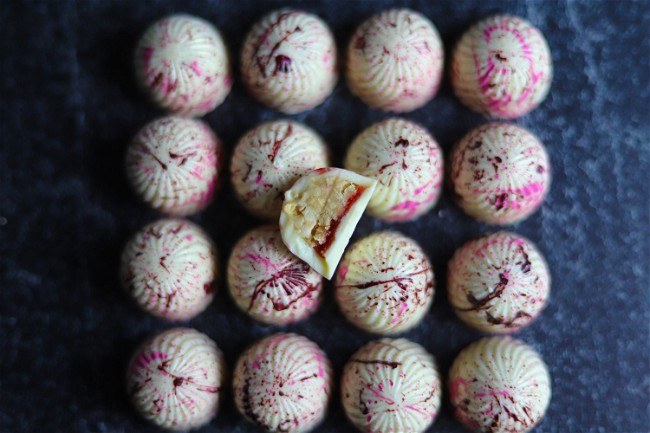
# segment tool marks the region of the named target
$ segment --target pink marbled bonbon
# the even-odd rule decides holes
[[[359,431],[366,433],[381,432],[399,432],[422,433],[432,424],[436,417],[441,404],[442,390],[440,376],[434,359],[422,346],[404,339],[391,339],[386,338],[367,343],[354,354],[344,367],[341,383],[341,398],[346,415]]]
[[[310,431],[324,419],[329,401],[332,384],[332,373],[330,363],[325,354],[316,344],[302,336],[289,333],[278,333],[258,341],[246,349],[237,362],[233,375],[233,387],[235,403],[239,412],[251,422],[267,431],[274,432],[301,433]]]
[[[449,371],[449,386],[451,403],[457,419],[472,431],[488,431],[496,433],[523,433],[531,430],[541,421],[549,404],[551,396],[551,381],[548,370],[544,362],[536,351],[522,342],[508,337],[493,337],[483,339],[471,344],[458,355]]]
[[[359,26],[349,43],[347,52],[346,75],[348,85],[351,91],[371,107],[394,112],[408,112],[421,107],[434,97],[438,90],[442,76],[444,57],[441,39],[434,25],[425,16],[408,9],[391,9],[372,16]]]
[[[463,35],[454,50],[451,69],[451,80],[454,91],[461,101],[472,110],[492,117],[513,118],[523,116],[538,106],[547,96],[552,79],[553,67],[549,47],[542,33],[523,18],[505,15],[498,15],[483,20],[472,27]]]
[[[399,233],[386,231],[374,233],[355,242],[346,252],[340,264],[336,278],[335,297],[344,316],[355,325],[369,332],[390,335],[406,331],[417,325],[429,310],[434,294],[434,276],[431,264],[423,251],[415,241]]]
[[[487,223],[503,225],[516,223],[526,218],[540,207],[550,188],[550,162],[544,145],[532,134],[526,130],[514,125],[503,123],[492,123],[475,128],[463,137],[452,149],[451,158],[450,180],[459,205],[468,214]]]
[[[173,114],[192,117],[204,115],[222,103],[230,91],[232,84],[231,67],[227,49],[217,29],[205,20],[188,15],[179,14],[163,18],[149,27],[137,44],[135,55],[135,67],[137,80],[152,100],[162,108]]]
[[[147,225],[134,235],[122,252],[120,278],[123,287],[142,309],[156,316],[169,320],[188,320],[202,312],[213,300],[218,269],[217,252],[214,243],[202,229],[189,221],[177,219],[163,219]]]
[[[250,212],[259,217],[267,219],[277,219],[280,215],[285,191],[293,185],[295,181],[313,169],[330,166],[329,152],[321,137],[309,127],[297,122],[285,120],[280,120],[261,124],[248,132],[237,143],[231,161],[231,180],[238,199]]]
[[[195,330],[187,328],[174,328],[158,334],[147,341],[134,353],[127,372],[127,391],[135,408],[143,417],[160,427],[172,430],[184,430],[197,428],[206,424],[216,416],[220,399],[221,388],[226,374],[225,362],[222,353],[213,341],[205,335]]]
[[[447,281],[449,301],[458,317],[466,323],[484,332],[499,333],[515,332],[528,325],[539,315],[544,308],[550,291],[550,274],[544,258],[534,244],[522,236],[506,232],[499,232],[467,243],[457,250],[449,264]]]
[[[228,285],[230,293],[238,307],[255,319],[273,325],[286,325],[303,319],[315,312],[318,307],[322,290],[322,277],[306,263],[291,253],[283,243],[277,226],[265,226],[253,230],[245,234],[234,247],[228,263]]]
[[[427,212],[435,205],[440,194],[443,176],[443,158],[441,149],[435,139],[420,125],[403,119],[393,118],[373,124],[358,135],[348,149],[344,162],[345,168],[377,180],[378,184],[367,208],[371,215],[388,222],[403,222],[415,219]]]
[[[252,27],[244,42],[241,55],[241,66],[242,78],[250,93],[261,102],[286,114],[294,114],[308,110],[322,103],[332,92],[338,79],[337,54],[335,40],[328,26],[317,16],[301,11],[282,8],[265,16]]]
[[[212,201],[217,183],[221,161],[222,146],[218,138],[206,123],[196,120],[172,116],[157,119],[144,126],[136,135],[127,150],[126,162],[127,176],[136,194],[153,208],[171,216],[185,216],[201,211]]]

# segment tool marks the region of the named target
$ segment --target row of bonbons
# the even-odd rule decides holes
[[[466,243],[456,251],[448,266],[447,279],[447,296],[456,315],[467,324],[483,332],[496,333],[513,333],[531,324],[543,311],[550,293],[550,273],[542,254],[530,240],[511,232],[497,232]],[[339,308],[348,321],[367,332],[384,335],[393,335],[415,328],[428,313],[435,294],[436,280],[431,263],[416,241],[396,231],[379,231],[357,240],[346,251],[338,267],[332,287]],[[147,225],[133,236],[122,253],[120,276],[122,286],[139,307],[153,315],[168,320],[189,320],[204,311],[213,301],[220,269],[216,246],[207,233],[194,223],[179,219],[162,219]],[[282,326],[306,319],[317,310],[324,293],[323,278],[318,272],[290,252],[283,242],[277,226],[267,225],[252,230],[243,235],[231,252],[226,269],[227,290],[237,307],[251,318],[269,325]]]
[[[242,416],[266,431],[300,433],[310,431],[325,418],[333,388],[333,372],[327,356],[317,344],[298,334],[277,333],[255,342],[242,353],[233,369],[232,386],[236,407]],[[495,431],[524,432],[530,430],[543,418],[551,397],[550,375],[544,362],[536,351],[522,342],[508,337],[490,337],[472,343],[458,354],[449,372],[448,393],[456,418],[471,431]],[[384,338],[367,343],[352,355],[342,371],[340,393],[342,405],[348,419],[360,432],[424,432],[435,420],[441,405],[442,393],[441,376],[434,358],[421,346],[408,340]],[[223,355],[215,343],[204,334],[190,328],[174,328],[153,336],[136,351],[127,369],[127,390],[135,407],[145,418],[161,427],[174,430],[198,428],[210,422],[216,415],[223,396],[227,373]]]
[[[453,196],[465,212],[484,222],[502,225],[519,222],[538,209],[548,192],[551,181],[551,166],[545,147],[535,136],[523,128],[508,123],[488,123],[470,131],[452,148],[447,175]],[[170,216],[186,216],[203,210],[212,200],[224,168],[224,145],[205,122],[173,116],[154,120],[140,130],[129,146],[126,161],[128,177],[136,193],[154,208]],[[344,167],[379,182],[367,209],[370,215],[387,222],[402,222],[414,220],[432,209],[438,200],[444,183],[444,159],[441,148],[431,134],[421,125],[404,119],[392,118],[374,124],[362,131],[352,142],[344,159]],[[330,152],[320,136],[306,125],[291,120],[280,120],[261,124],[244,134],[235,147],[230,164],[231,183],[238,199],[249,212],[262,219],[275,220],[279,217],[284,193],[296,180],[315,169],[330,166]]]
[[[453,52],[450,70],[451,83],[457,96],[470,109],[486,115],[503,118],[515,118],[528,113],[544,100],[549,90],[553,72],[551,55],[546,40],[539,30],[522,18],[505,15],[497,15],[482,20],[463,34]],[[421,107],[436,95],[443,75],[444,53],[442,42],[434,24],[422,14],[408,9],[390,9],[372,16],[359,26],[348,44],[345,65],[347,83],[351,91],[371,107],[394,112],[408,112]],[[330,95],[338,80],[338,56],[334,38],[328,26],[317,16],[299,10],[283,9],[268,14],[256,23],[245,38],[240,59],[242,80],[252,95],[264,104],[287,114],[302,112],[320,104]],[[139,82],[153,101],[170,113],[185,116],[202,116],[222,103],[230,91],[233,80],[231,62],[225,45],[217,29],[205,20],[187,15],[171,15],[153,24],[138,41],[135,57],[136,74]]]

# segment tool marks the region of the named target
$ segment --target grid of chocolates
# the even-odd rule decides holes
[[[423,432],[434,422],[442,400],[442,380],[433,356],[416,343],[394,336],[419,325],[429,310],[436,290],[433,266],[417,242],[393,229],[374,233],[347,245],[363,212],[388,223],[414,221],[435,207],[446,179],[457,203],[467,214],[486,223],[504,226],[524,220],[541,206],[550,186],[550,162],[544,146],[531,132],[510,123],[492,122],[471,130],[452,148],[446,173],[441,148],[427,128],[403,118],[388,118],[361,131],[348,148],[343,168],[330,167],[330,150],[316,131],[290,119],[264,123],[242,135],[230,162],[231,186],[244,208],[264,223],[244,235],[230,253],[227,266],[220,266],[211,236],[183,217],[202,211],[213,201],[226,164],[220,139],[200,117],[218,107],[229,94],[233,80],[231,60],[219,31],[204,19],[182,14],[162,18],[147,29],[135,48],[135,75],[146,96],[169,115],[145,124],[128,147],[126,162],[128,180],[141,200],[166,216],[135,233],[123,252],[120,278],[126,291],[143,310],[168,321],[187,320],[203,312],[213,299],[217,275],[226,271],[229,294],[240,311],[265,324],[280,326],[307,319],[317,310],[327,280],[333,279],[333,291],[343,317],[356,328],[385,337],[362,346],[349,360],[342,374],[340,400],[351,424],[363,432]],[[251,94],[264,105],[289,115],[313,109],[330,96],[343,70],[349,90],[371,108],[403,114],[421,107],[436,95],[444,73],[444,46],[432,21],[410,9],[392,9],[374,15],[360,25],[348,43],[344,67],[339,67],[336,43],[326,23],[311,13],[283,8],[260,19],[248,33],[241,52],[241,79]],[[549,48],[541,32],[521,17],[498,15],[484,19],[465,32],[454,47],[449,71],[455,95],[470,109],[491,118],[512,119],[527,114],[546,98],[553,75]],[[468,242],[456,251],[448,267],[447,297],[459,320],[487,334],[509,334],[531,324],[544,308],[550,292],[550,274],[542,254],[531,241],[513,232],[500,231]],[[458,420],[472,431],[525,432],[541,421],[551,398],[549,369],[534,349],[508,335],[482,338],[462,351],[454,362],[448,378],[449,397]],[[325,352],[304,336],[281,332],[254,343],[241,355],[233,371],[232,385],[236,406],[244,418],[268,431],[307,432],[324,419],[333,386],[333,372]],[[172,430],[194,429],[209,423],[217,414],[227,372],[222,353],[209,337],[191,328],[173,328],[152,337],[135,352],[127,372],[127,388],[136,409],[153,424]]]

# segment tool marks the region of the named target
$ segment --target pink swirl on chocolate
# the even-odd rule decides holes
[[[451,79],[454,90],[463,103],[473,110],[491,116],[505,118],[514,118],[526,114],[542,102],[547,95],[552,77],[552,62],[548,46],[541,32],[526,21],[518,17],[500,15],[488,18],[475,25],[462,36],[455,49],[453,55]]]

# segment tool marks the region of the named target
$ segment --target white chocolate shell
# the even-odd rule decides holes
[[[348,418],[358,430],[365,433],[377,432],[399,432],[422,433],[433,423],[440,407],[442,392],[440,376],[433,357],[421,346],[405,339],[385,339],[368,342],[353,355],[344,368],[341,384],[341,393],[344,410]]]
[[[226,372],[225,362],[222,353],[213,341],[205,335],[193,329],[185,328],[174,328],[158,334],[143,344],[136,352],[131,360],[127,374],[127,390],[136,409],[143,417],[160,427],[172,430],[184,430],[198,428],[208,423],[216,416]]]
[[[455,93],[463,103],[473,111],[489,116],[512,119],[526,114],[538,106],[546,97],[550,88],[553,72],[552,59],[548,45],[542,33],[527,21],[519,17],[504,15],[497,15],[482,20],[464,33],[454,50],[451,69],[451,82]]]
[[[331,279],[347,244],[375,189],[376,181],[357,174],[351,171],[335,168],[324,168],[314,170],[301,178],[286,192],[279,223],[283,241],[289,250],[326,278]]]
[[[368,213],[386,222],[401,222],[410,221],[417,218],[431,209],[439,198],[443,176],[443,158],[441,149],[433,137],[420,125],[403,119],[393,118],[373,124],[357,136],[349,148],[344,163],[345,168],[365,176],[376,179],[378,183],[368,207]]]
[[[255,24],[245,39],[241,56],[241,68],[243,81],[252,95],[266,105],[287,114],[294,114],[308,110],[322,103],[332,92],[338,79],[336,43],[328,26],[317,16],[297,10],[283,9],[270,13]]]
[[[213,300],[215,285],[218,274],[218,260],[215,246],[209,237],[200,227],[186,220],[174,219],[163,219],[147,225],[133,236],[126,246],[122,254],[120,276],[123,287],[142,309],[156,316],[170,320],[189,320],[204,310]]]
[[[497,333],[515,332],[528,325],[539,315],[545,306],[550,290],[550,276],[546,262],[534,244],[525,238],[513,233],[499,232],[467,243],[457,250],[449,264],[447,281],[449,301],[458,317],[469,325],[484,332]]]
[[[397,232],[376,232],[356,242],[347,250],[341,262],[336,276],[335,297],[343,314],[350,322],[366,331],[386,335],[390,335],[406,331],[417,325],[428,311],[433,300],[435,280],[431,264],[423,251],[415,241]]]
[[[322,277],[306,263],[291,253],[282,242],[280,233],[276,226],[265,226],[253,230],[244,235],[235,246],[229,259],[227,277],[230,294],[239,308],[255,319],[271,325],[286,325],[303,319],[315,312],[318,307],[322,290]]]
[[[435,27],[430,20],[418,13],[407,9],[391,9],[375,15],[368,19],[357,29],[348,46],[346,70],[347,83],[352,93],[356,95],[369,106],[386,111],[407,112],[421,107],[434,97],[438,90],[442,76],[444,57],[441,39]]]
[[[470,345],[462,351],[454,361],[449,374],[450,399],[457,419],[472,431],[489,431],[495,433],[521,433],[529,431],[543,418],[551,398],[551,378],[544,362],[536,351],[522,342],[508,337],[493,337],[483,339]]]
[[[176,117],[164,117],[151,122],[140,130],[128,147],[126,159],[127,176],[136,194],[153,208],[168,215],[175,216],[185,216],[201,211],[212,201],[218,178],[221,153],[221,143],[209,126],[201,121]]]
[[[251,422],[270,432],[302,433],[310,431],[324,419],[326,412],[331,390],[332,373],[329,361],[323,351],[313,342],[302,336],[286,333],[278,333],[265,338],[253,344],[241,356],[237,362],[233,376],[234,397],[237,409]]]
[[[450,178],[459,206],[468,214],[484,222],[501,225],[513,224],[526,218],[540,207],[549,190],[551,181],[550,174],[551,170],[550,163],[545,147],[534,135],[522,128],[511,124],[501,123],[492,123],[481,126],[470,131],[452,148]]]
[[[135,55],[135,67],[137,80],[152,100],[161,108],[176,115],[194,117],[206,114],[222,103],[230,91],[232,84],[231,67],[227,49],[218,31],[213,25],[202,19],[188,15],[180,14],[163,18],[149,27],[137,44]]]
[[[262,124],[251,130],[242,137],[235,148],[231,163],[231,179],[238,199],[252,214],[267,219],[275,219],[280,215],[284,193],[299,178],[311,170],[329,166],[329,153],[325,144],[317,133],[304,125],[293,121],[281,120]]]

